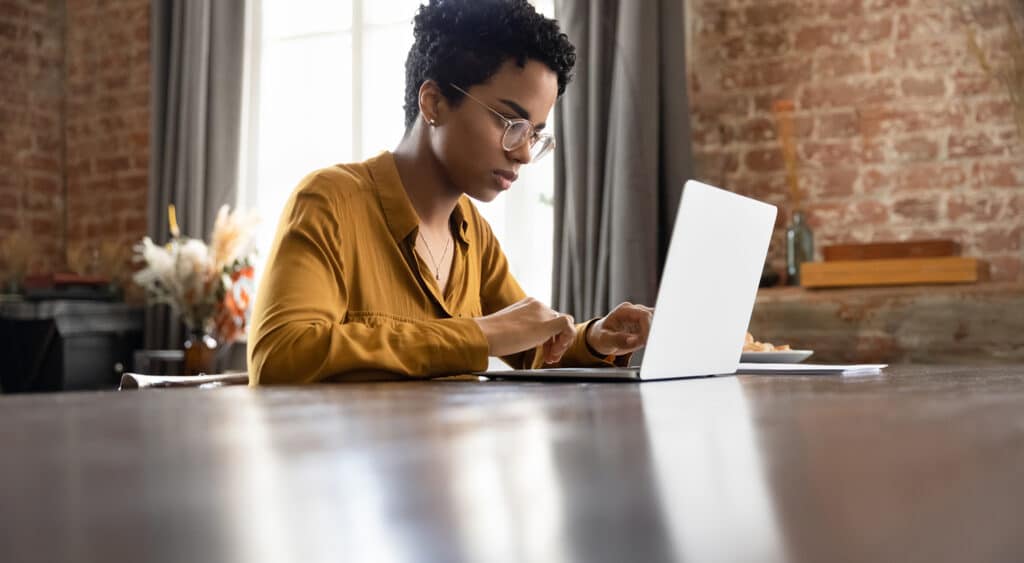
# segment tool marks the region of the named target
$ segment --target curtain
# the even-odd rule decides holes
[[[151,6],[151,150],[148,210],[149,235],[158,243],[169,239],[168,204],[175,204],[181,233],[194,237],[208,238],[217,211],[222,204],[234,204],[236,198],[245,29],[245,0],[153,0]],[[146,348],[180,348],[183,341],[180,322],[166,307],[149,307],[146,316]]]
[[[556,0],[556,13],[564,31],[577,48],[575,79],[561,99],[555,123],[559,142],[555,155],[555,245],[553,275],[553,307],[581,319],[599,316],[624,300],[653,305],[683,183],[693,175],[686,80],[683,0]]]

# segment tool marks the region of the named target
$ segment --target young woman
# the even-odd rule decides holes
[[[351,381],[439,376],[485,370],[490,356],[500,356],[512,366],[624,364],[630,353],[645,344],[652,310],[625,302],[605,317],[579,324],[526,295],[513,277],[496,238],[470,199],[488,202],[513,187],[520,167],[547,155],[555,142],[545,123],[556,100],[567,88],[576,51],[554,21],[537,14],[526,0],[432,0],[420,9],[414,21],[415,42],[406,62],[405,134],[396,149],[361,163],[334,166],[314,172],[301,182],[285,207],[259,290],[248,342],[249,375],[251,384]]]

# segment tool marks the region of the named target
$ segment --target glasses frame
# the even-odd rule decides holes
[[[465,90],[453,83],[449,83],[449,85],[498,117],[506,125],[503,133],[501,143],[503,149],[509,152],[515,151],[525,144],[529,144],[531,151],[531,162],[536,161],[550,153],[556,147],[556,141],[554,135],[550,133],[537,131],[532,122],[526,119],[520,118],[509,119],[492,107],[469,93]],[[529,128],[529,132],[522,141],[514,146],[510,146],[506,140],[513,126],[520,123],[525,123]],[[533,155],[532,148],[542,139],[549,141],[539,153]]]

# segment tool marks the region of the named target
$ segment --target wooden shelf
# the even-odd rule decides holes
[[[995,364],[1024,362],[1024,282],[990,282],[973,284],[820,289],[794,287],[763,288],[759,291],[749,329],[758,340],[816,350],[812,360],[824,362]]]

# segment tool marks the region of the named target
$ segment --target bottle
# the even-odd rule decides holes
[[[802,262],[812,261],[814,257],[813,242],[813,234],[805,221],[802,211],[798,210],[793,212],[791,222],[786,231],[787,284],[792,285],[800,285],[800,266]]]

